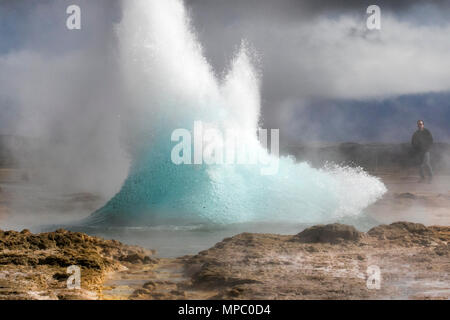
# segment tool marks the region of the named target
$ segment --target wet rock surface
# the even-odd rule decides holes
[[[134,286],[128,281],[130,292],[125,298],[130,299],[400,299],[450,299],[450,264],[449,253],[450,227],[426,227],[419,224],[399,222],[389,225],[381,225],[364,234],[349,226],[336,224],[315,226],[295,235],[258,234],[244,233],[225,239],[209,249],[192,256],[186,256],[175,259],[163,259],[158,266],[146,275],[137,273],[133,275],[134,279],[146,279],[147,283]],[[375,286],[376,280],[370,283],[374,267],[380,271],[379,288]],[[120,279],[116,277],[111,283]]]
[[[101,298],[101,288],[106,275],[110,272],[132,268],[136,265],[149,264],[156,260],[150,257],[154,252],[137,247],[124,245],[114,240],[106,240],[80,233],[60,229],[53,232],[34,234],[27,230],[19,232],[13,231],[0,231],[0,299],[96,299]],[[81,275],[81,289],[67,289],[67,282],[69,275],[66,268],[73,265],[80,267]]]
[[[224,239],[212,247],[197,254],[173,258],[155,258],[152,252],[137,247],[127,246],[113,240],[105,240],[79,233],[62,230],[35,235],[26,230],[19,232],[0,232],[0,298],[5,299],[400,299],[450,299],[450,227],[435,226],[429,227],[420,224],[405,222],[397,222],[389,225],[380,225],[364,233],[350,226],[338,224],[313,226],[295,235],[244,233]],[[66,288],[67,275],[66,268],[71,263],[82,267],[82,290],[70,290]],[[379,270],[380,278],[374,278],[373,270]]]
[[[363,237],[363,233],[358,231],[355,227],[336,223],[335,224],[321,225],[314,226],[303,231],[295,236],[294,239],[300,242],[307,243],[339,243],[345,241],[358,241]]]

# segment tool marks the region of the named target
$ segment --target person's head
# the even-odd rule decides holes
[[[417,124],[419,130],[423,130],[424,128],[424,122],[423,120],[419,120],[418,119]]]

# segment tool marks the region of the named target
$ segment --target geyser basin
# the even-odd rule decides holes
[[[381,197],[387,189],[379,180],[358,169],[334,167],[318,170],[305,163],[296,163],[289,157],[280,157],[278,172],[272,175],[261,175],[261,164],[192,165],[174,164],[171,159],[171,152],[174,144],[171,140],[172,131],[181,128],[192,131],[195,121],[203,121],[218,129],[237,128],[250,134],[243,138],[251,143],[249,153],[265,153],[256,136],[260,114],[259,76],[251,62],[250,52],[244,42],[232,62],[224,79],[217,79],[205,59],[187,18],[183,4],[180,0],[160,0],[150,1],[138,0],[124,2],[124,16],[116,31],[120,44],[120,63],[130,102],[124,120],[124,139],[132,161],[129,174],[120,191],[102,207],[81,223],[92,226],[112,226],[159,225],[163,224],[180,225],[204,223],[219,224],[280,221],[300,223],[316,223],[344,217],[359,215],[363,209]]]

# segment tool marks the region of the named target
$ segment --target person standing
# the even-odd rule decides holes
[[[430,149],[433,143],[433,139],[432,135],[430,131],[424,127],[424,120],[418,120],[417,122],[418,130],[413,134],[412,141],[412,146],[414,151],[419,155],[420,161],[419,173],[421,178],[419,182],[425,181],[425,174],[427,173],[429,177],[429,182],[431,183],[433,176],[433,172],[430,161]]]

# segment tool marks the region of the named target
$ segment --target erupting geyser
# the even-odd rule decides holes
[[[171,152],[174,145],[171,136],[174,130],[181,127],[192,132],[195,121],[202,121],[219,130],[235,128],[248,133],[243,139],[250,142],[250,153],[266,152],[258,141],[257,134],[260,111],[259,78],[252,64],[247,47],[244,42],[232,62],[227,75],[222,79],[217,79],[203,55],[201,47],[192,30],[182,0],[124,1],[123,19],[116,29],[120,45],[120,62],[129,103],[124,109],[124,140],[131,159],[131,165],[128,176],[119,192],[101,208],[85,220],[82,224],[103,226],[114,225],[128,226],[139,225],[211,223],[223,224],[256,221],[281,221],[314,223],[352,215],[359,215],[363,209],[381,197],[387,189],[378,179],[356,169],[335,167],[319,170],[312,168],[306,163],[296,163],[290,157],[280,157],[277,174],[261,175],[261,164],[205,164],[196,165],[174,164],[171,159]]]

